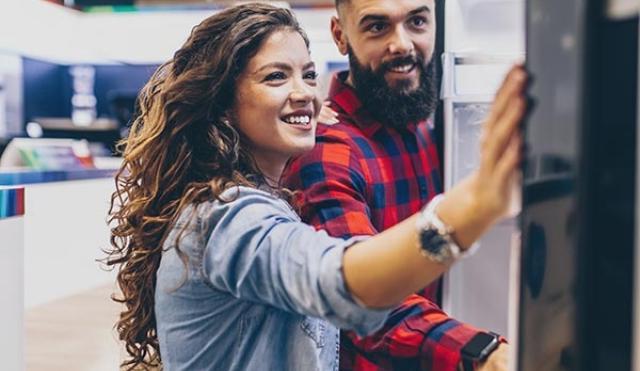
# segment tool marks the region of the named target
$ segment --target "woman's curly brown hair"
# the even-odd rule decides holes
[[[255,3],[228,8],[208,18],[194,28],[185,44],[175,53],[173,58],[159,67],[138,96],[139,111],[127,138],[119,144],[123,154],[123,164],[116,176],[116,191],[112,194],[108,221],[112,225],[111,248],[105,261],[107,265],[119,267],[117,280],[123,296],[112,298],[125,306],[116,327],[130,357],[121,364],[128,369],[153,367],[161,364],[154,311],[155,277],[161,259],[163,242],[177,217],[186,205],[216,199],[228,187],[243,185],[260,186],[266,182],[244,144],[242,135],[230,120],[229,111],[233,105],[237,79],[267,37],[278,30],[289,29],[301,34],[308,46],[308,39],[290,11],[264,4]]]

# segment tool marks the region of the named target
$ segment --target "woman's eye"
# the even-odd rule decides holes
[[[304,79],[307,79],[316,80],[318,76],[317,72],[313,71],[309,71],[304,74]]]
[[[273,81],[286,79],[286,77],[287,77],[285,73],[280,71],[278,72],[274,72],[269,74],[265,77],[264,81]]]

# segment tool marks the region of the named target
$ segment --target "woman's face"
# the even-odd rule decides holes
[[[258,52],[250,61],[238,80],[233,112],[240,129],[249,140],[250,149],[262,172],[273,179],[279,178],[279,174],[289,158],[309,150],[315,145],[316,116],[319,110],[319,104],[316,94],[316,75],[314,63],[310,59],[306,44],[300,34],[291,30],[276,31],[266,39]]]

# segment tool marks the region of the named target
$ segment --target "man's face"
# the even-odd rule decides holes
[[[350,0],[338,8],[339,18],[332,19],[332,32],[336,43],[340,51],[349,56],[350,70],[348,82],[354,87],[359,98],[374,118],[385,124],[398,127],[405,126],[409,123],[425,119],[433,113],[437,104],[437,85],[432,60],[435,37],[435,12],[433,0]]]
[[[334,20],[332,30],[341,53],[348,54],[350,49],[353,54],[362,65],[361,67],[381,76],[383,76],[389,87],[399,92],[407,93],[418,89],[421,75],[432,60],[435,41],[435,7],[434,0],[349,0],[339,8],[339,20]],[[422,66],[417,65],[422,62]]]

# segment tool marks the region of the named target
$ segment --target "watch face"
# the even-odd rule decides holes
[[[474,360],[478,360],[482,361],[486,359],[489,354],[498,347],[499,343],[498,337],[494,335],[482,332],[475,335],[461,350],[462,356],[467,359]]]
[[[433,255],[443,255],[447,250],[448,242],[434,229],[425,229],[420,233],[421,246],[424,251],[429,253]]]

